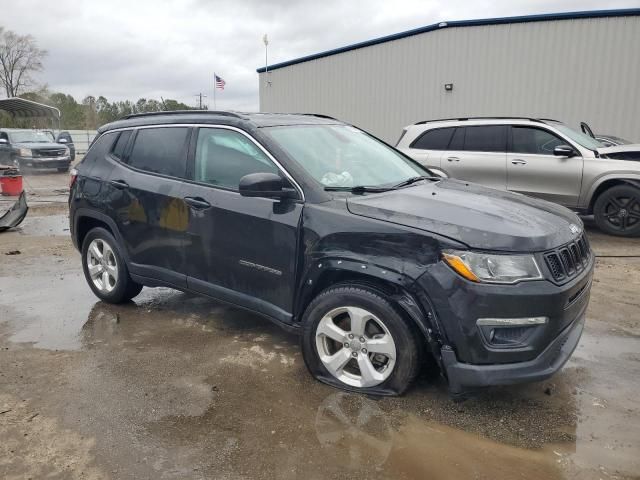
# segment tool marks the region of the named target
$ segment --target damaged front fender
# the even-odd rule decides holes
[[[20,195],[19,199],[14,203],[12,207],[3,214],[0,218],[0,232],[2,232],[19,225],[23,221],[27,214],[28,210],[28,206],[26,200],[26,195],[24,191]]]

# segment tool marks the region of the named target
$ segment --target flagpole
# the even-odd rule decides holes
[[[214,105],[214,110],[217,110],[216,99],[216,88],[217,90],[216,75],[214,71],[214,87],[213,91]]]

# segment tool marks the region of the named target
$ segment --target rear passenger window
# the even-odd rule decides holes
[[[133,167],[149,172],[175,177],[184,177],[186,170],[188,127],[165,127],[163,128],[145,128],[138,131],[127,163]]]
[[[429,150],[446,150],[453,135],[455,128],[451,127],[449,128],[442,128],[430,130],[426,132],[415,141],[414,141],[410,148]]]
[[[543,129],[526,127],[512,127],[512,146],[511,151],[515,153],[535,154],[546,155],[553,155],[554,148],[567,143],[558,137]]]
[[[279,173],[278,169],[256,144],[242,134],[233,131],[222,129],[203,128],[199,130],[195,155],[194,180],[201,182],[236,190],[238,189],[240,179],[247,174],[256,173]]]
[[[112,155],[119,159],[124,160],[124,152],[132,132],[129,130],[120,133],[112,151]]]
[[[95,139],[91,145],[81,164],[84,168],[89,168],[98,160],[105,157],[111,149],[114,142],[117,137],[117,133],[113,133],[106,133]]]
[[[465,127],[457,127],[451,141],[449,146],[449,150],[455,150],[460,151],[464,149]]]
[[[506,152],[506,126],[500,125],[493,125],[491,126],[470,126],[466,127],[464,146],[464,151],[489,152]]]

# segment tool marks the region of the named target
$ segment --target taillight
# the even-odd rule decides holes
[[[70,173],[70,177],[69,188],[73,187],[77,179],[78,173],[77,169],[73,168],[72,168],[69,173]]]

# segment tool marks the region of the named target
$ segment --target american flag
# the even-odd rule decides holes
[[[215,76],[215,88],[222,90],[224,90],[226,83],[222,78],[217,75],[213,75]]]

